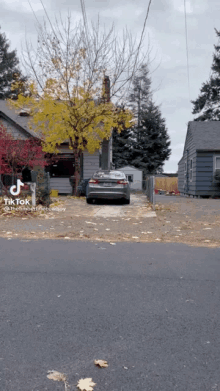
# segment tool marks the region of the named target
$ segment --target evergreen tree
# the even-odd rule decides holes
[[[149,100],[152,96],[151,87],[151,81],[148,75],[149,74],[149,70],[148,69],[147,64],[143,64],[140,68],[138,74],[134,79],[132,83],[133,85],[131,94],[129,96],[128,101],[128,105],[129,107],[133,112],[136,118],[138,119],[138,115],[147,110]]]
[[[141,114],[140,126],[134,130],[135,142],[133,142],[132,155],[132,165],[139,169],[143,169],[144,177],[148,174],[162,173],[163,171],[164,160],[168,160],[171,153],[170,144],[169,138],[165,124],[165,120],[162,116],[158,106],[157,107],[151,98],[144,113],[143,110]]]
[[[172,150],[168,148],[170,144],[169,138],[165,124],[165,120],[162,116],[158,106],[155,105],[152,100],[151,81],[148,75],[149,72],[145,63],[141,68],[138,76],[134,78],[132,92],[129,96],[127,104],[130,110],[132,110],[136,124],[129,129],[123,131],[119,135],[115,128],[113,132],[113,162],[116,168],[126,165],[130,165],[143,170],[145,179],[146,174],[155,174],[164,172],[163,171],[164,160],[168,160]]]
[[[140,68],[138,74],[134,79],[132,85],[133,83],[132,91],[128,99],[127,105],[134,115],[134,119],[138,122],[138,118],[140,118],[140,112],[147,109],[147,104],[151,95],[150,88],[151,82],[148,76],[149,72],[145,63]],[[113,161],[115,168],[119,168],[126,165],[132,165],[132,145],[135,141],[134,133],[134,126],[129,129],[125,129],[119,134],[115,128],[113,131]]]
[[[220,45],[214,45],[216,52],[213,56],[213,63],[211,67],[213,74],[207,82],[202,84],[200,91],[199,97],[195,101],[191,101],[194,105],[193,109],[192,114],[196,114],[200,113],[202,114],[193,121],[197,121],[220,120]],[[220,33],[215,29],[216,34],[220,39]]]
[[[23,93],[25,90],[25,82],[27,81],[27,77],[23,77],[18,67],[19,61],[16,54],[15,50],[10,52],[8,51],[9,47],[9,43],[7,41],[5,34],[0,33],[0,99],[16,99],[19,93]],[[13,91],[11,89],[11,84],[17,82],[18,87]]]
[[[112,134],[112,147],[113,153],[112,160],[115,167],[115,169],[131,164],[131,133],[130,129],[126,129],[122,130],[120,134],[118,133],[116,128],[114,128]]]

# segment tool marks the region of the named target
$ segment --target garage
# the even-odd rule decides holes
[[[117,170],[117,171],[121,171],[125,174],[128,181],[129,181],[130,187],[133,190],[142,190],[143,173],[142,170],[136,169],[135,167],[131,166],[125,166],[118,169]]]

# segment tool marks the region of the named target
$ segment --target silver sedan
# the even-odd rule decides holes
[[[100,170],[95,172],[91,179],[89,180],[86,191],[86,199],[88,204],[92,203],[96,199],[119,199],[124,200],[124,203],[129,204],[130,202],[130,187],[128,182],[124,173],[119,171],[113,170]]]

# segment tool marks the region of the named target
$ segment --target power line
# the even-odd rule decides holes
[[[186,42],[186,46],[187,62],[187,66],[188,82],[188,87],[189,97],[189,101],[191,100],[190,97],[190,90],[189,75],[189,69],[188,54],[188,46],[187,33],[187,29],[186,14],[186,7],[185,0],[184,1],[184,6],[185,22],[185,32]]]
[[[137,55],[136,56],[134,65],[132,74],[130,78],[129,78],[130,80],[128,88],[128,92],[129,91],[131,82],[132,81],[135,70],[136,65],[139,52],[143,37],[144,31],[145,31],[146,23],[148,16],[151,3],[152,0],[150,0],[148,6],[147,12],[144,23],[141,36],[137,51]],[[127,80],[126,82],[122,85],[126,84]]]
[[[135,70],[137,59],[141,44],[142,40],[146,25],[146,23],[148,16],[151,3],[152,0],[150,0],[149,3],[146,16],[145,18],[144,25],[142,31],[141,37],[138,48],[136,57],[134,66],[133,70],[132,75],[133,76]]]
[[[87,47],[88,45],[88,27],[86,14],[84,0],[80,0],[81,2],[82,16],[83,14],[84,25],[85,33],[87,41]]]

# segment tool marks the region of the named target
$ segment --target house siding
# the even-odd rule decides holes
[[[83,179],[87,179],[91,178],[95,171],[99,170],[99,150],[97,150],[92,154],[91,154],[86,150],[84,150],[83,153]]]
[[[209,151],[204,149],[203,151],[200,146],[200,148],[196,148],[194,144],[192,132],[188,125],[188,127],[184,150],[182,159],[178,162],[178,189],[180,194],[184,195],[188,194],[194,196],[220,196],[220,187],[214,179],[215,161],[215,156],[220,156],[220,150],[213,151],[209,149]],[[190,162],[192,158],[192,178],[190,178]],[[185,174],[185,162],[187,170]]]
[[[187,136],[186,138],[184,150],[182,158],[178,164],[178,191],[182,194],[195,194],[196,186],[195,181],[196,183],[196,149],[193,140],[192,134],[190,129],[188,128]],[[192,159],[192,180],[190,180],[190,159]],[[186,176],[185,173],[185,162],[186,164]],[[188,183],[188,190],[187,187],[187,181]],[[188,149],[188,154],[187,152]]]
[[[69,178],[50,177],[50,188],[56,190],[58,190],[58,194],[71,194],[72,192],[72,188],[69,181]]]
[[[220,150],[219,153],[215,152],[199,152],[198,150],[197,154],[196,167],[196,195],[198,195],[211,196],[216,194],[220,195],[220,186],[218,186],[216,181],[214,179],[214,156],[220,156]]]

